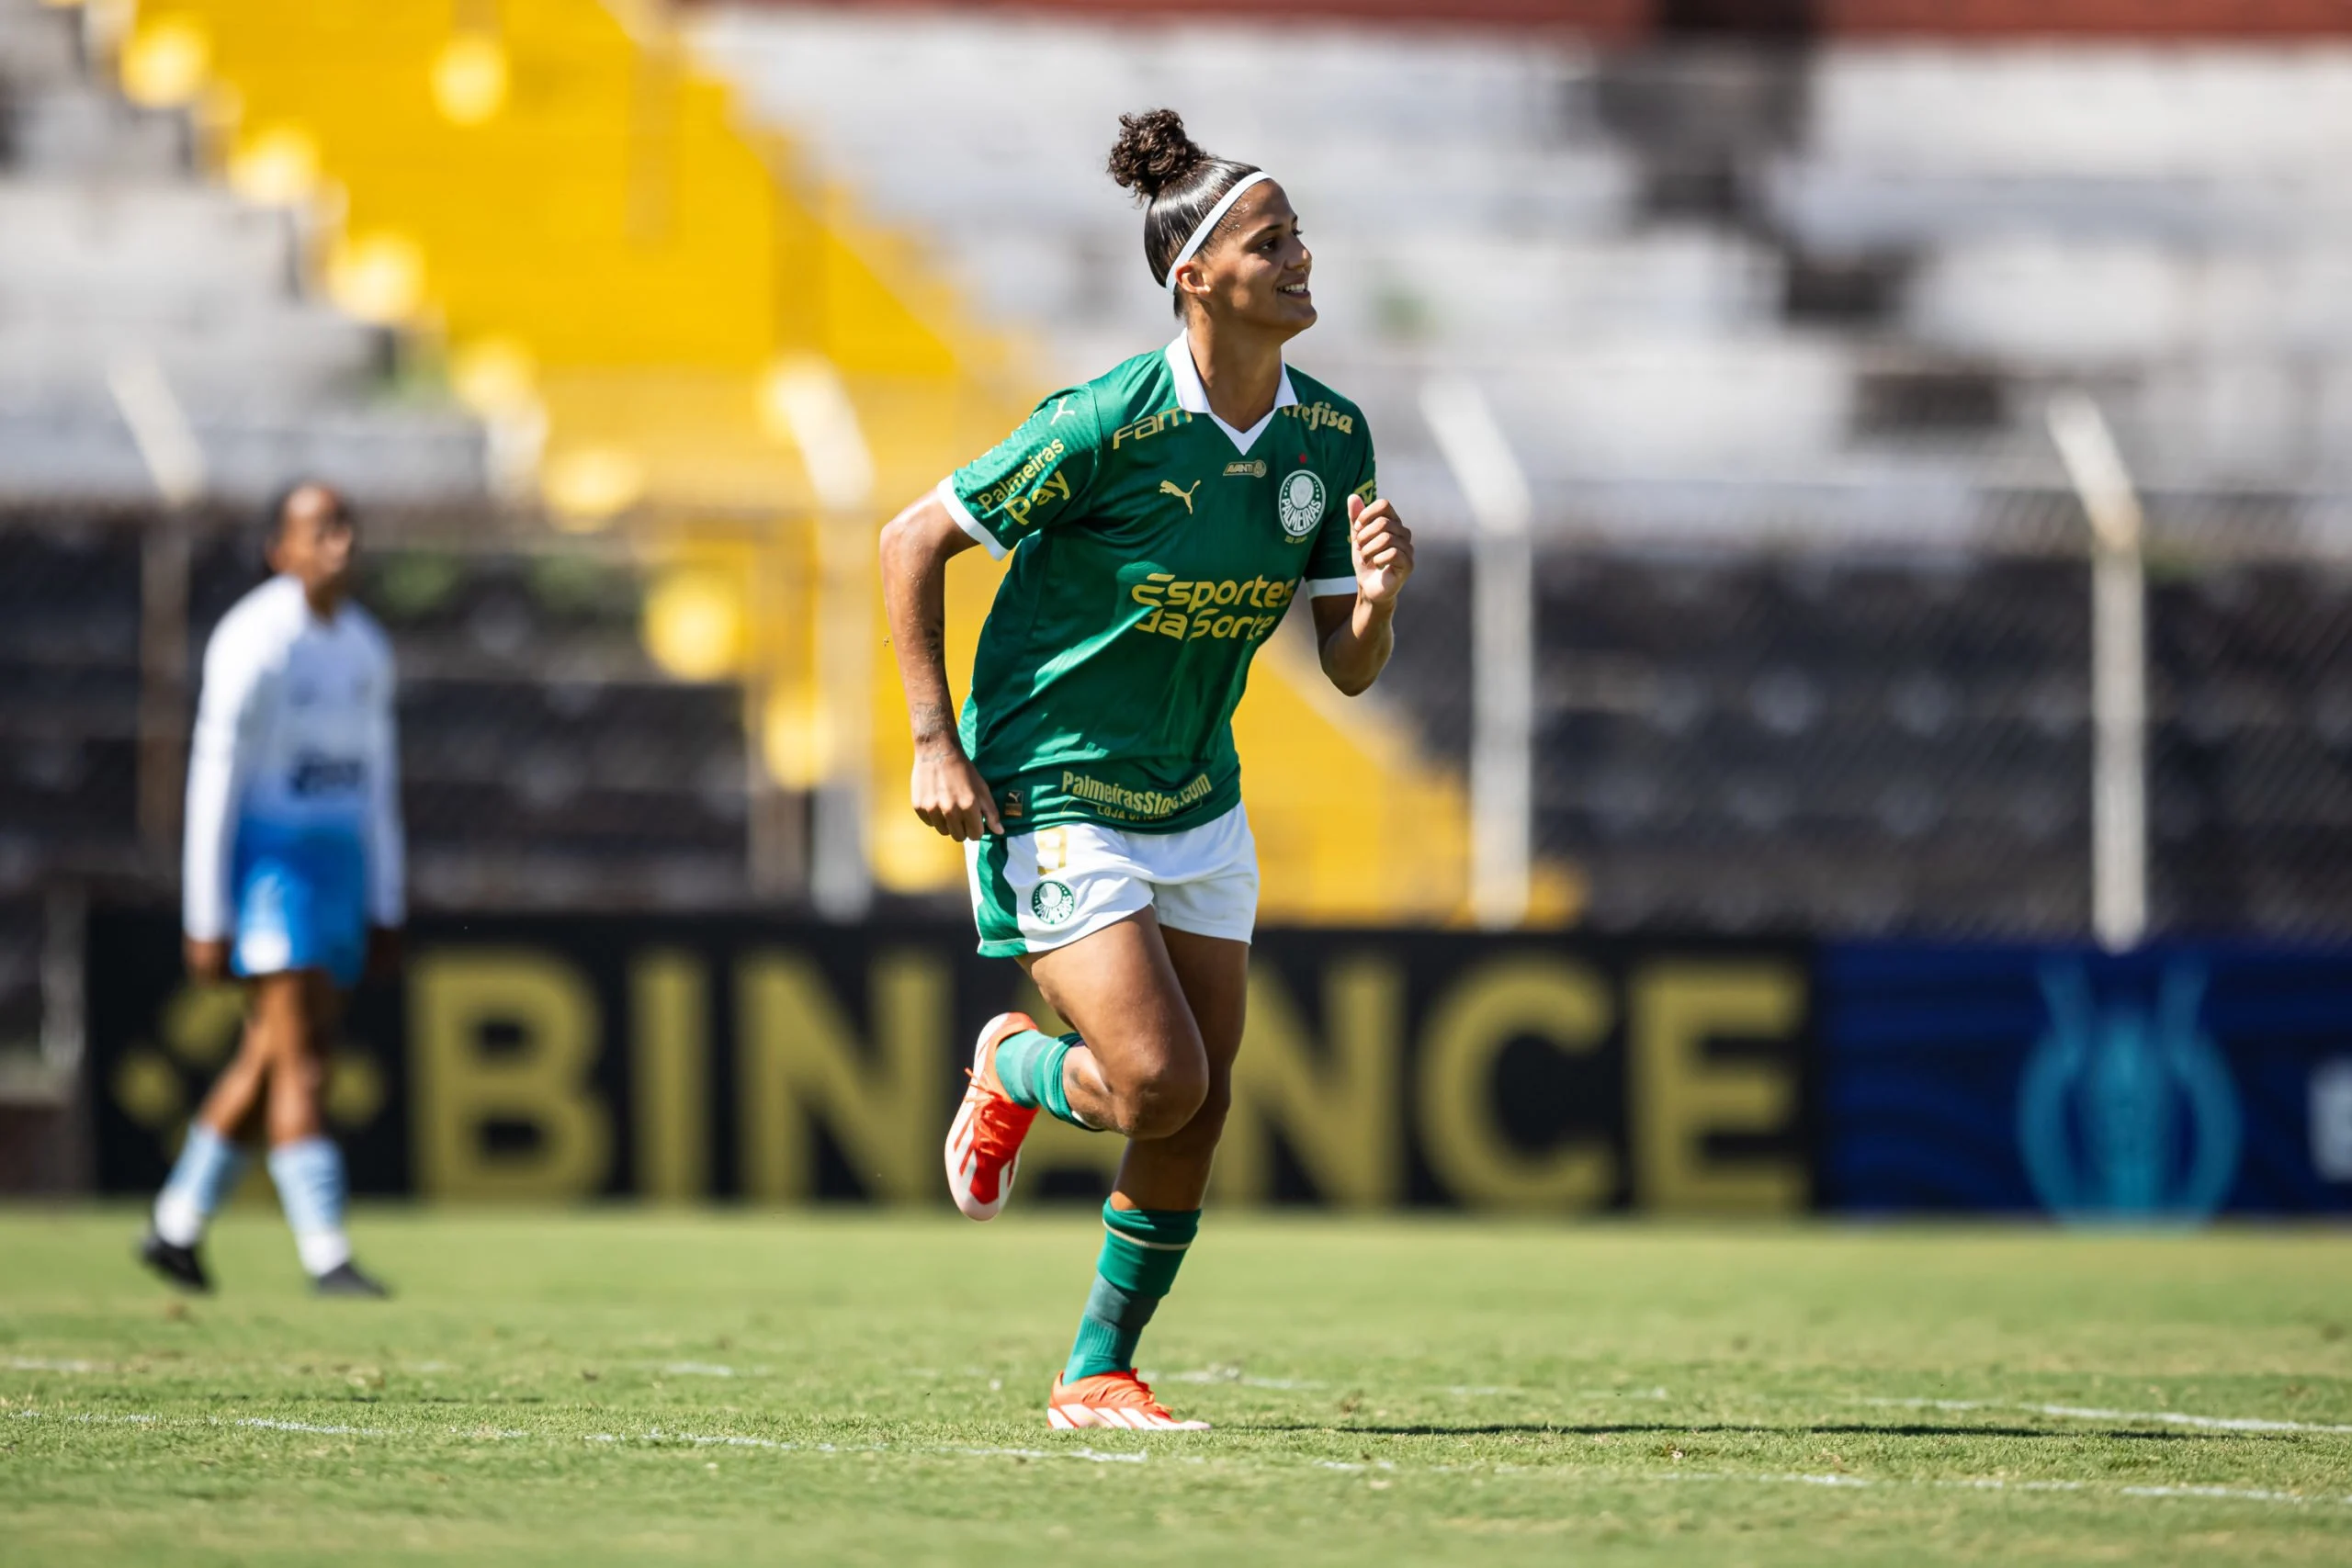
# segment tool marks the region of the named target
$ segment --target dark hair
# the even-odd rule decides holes
[[[1173,109],[1160,108],[1120,117],[1121,131],[1106,164],[1112,178],[1146,205],[1144,243],[1147,260],[1155,281],[1164,286],[1175,257],[1207,212],[1243,178],[1259,171],[1256,166],[1214,156],[1189,137],[1178,114]]]
[[[333,485],[315,478],[304,477],[288,482],[272,492],[258,518],[255,535],[258,547],[255,553],[257,562],[266,564],[269,551],[275,547],[282,532],[288,509],[295,497],[306,490],[317,489],[334,497],[337,513],[347,525],[356,522],[353,510],[347,498]]]

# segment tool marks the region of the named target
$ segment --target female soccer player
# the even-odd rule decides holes
[[[1054,1039],[1020,1012],[998,1016],[981,1032],[944,1157],[956,1204],[977,1221],[1001,1212],[1036,1111],[1127,1138],[1093,1287],[1046,1414],[1054,1427],[1202,1428],[1173,1418],[1135,1372],[1136,1342],[1194,1238],[1239,1040],[1259,880],[1229,724],[1252,658],[1305,584],[1328,677],[1349,695],[1369,688],[1390,656],[1392,615],[1414,562],[1411,536],[1375,490],[1373,445],[1357,407],[1283,364],[1283,344],[1314,323],[1309,254],[1284,189],[1261,169],[1208,155],[1190,140],[1172,110],[1125,117],[1108,172],[1146,203],[1145,256],[1183,325],[1173,343],[1047,398],[1009,439],[892,520],[882,535],[885,594],[916,741],[911,805],[922,821],[964,844],[982,954],[1014,957],[1077,1032]],[[942,640],[945,561],[974,544],[1012,561],[985,625],[960,727],[952,720]]]
[[[210,1217],[236,1185],[247,1157],[240,1143],[267,1134],[269,1168],[303,1265],[322,1295],[383,1296],[383,1286],[355,1265],[344,1226],[345,1167],[322,1119],[325,1055],[342,989],[394,964],[405,908],[391,649],[379,626],[346,596],[357,536],[347,503],[329,486],[304,482],[287,491],[269,515],[271,581],[244,596],[220,623],[208,646],[188,775],[184,868],[186,958],[194,979],[243,978],[250,1002],[243,1042],[192,1122],[139,1256],[169,1281],[195,1291],[210,1289],[198,1249]]]

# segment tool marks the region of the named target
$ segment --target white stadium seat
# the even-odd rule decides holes
[[[928,16],[921,28],[839,7],[760,5],[702,13],[696,45],[760,116],[787,130],[883,222],[920,234],[981,317],[1023,330],[1048,376],[1077,379],[1166,335],[1171,314],[1145,275],[1137,213],[1102,170],[1119,112],[1170,105],[1206,147],[1267,164],[1292,191],[1317,258],[1318,327],[1298,353],[1366,403],[1392,474],[1442,475],[1413,391],[1435,369],[1475,375],[1495,394],[1538,489],[1585,480],[1715,485],[1709,506],[1765,472],[1841,483],[1860,472],[1923,494],[1963,492],[1986,461],[2052,474],[2038,412],[2048,382],[2089,377],[2109,389],[2130,442],[2159,428],[2167,478],[2249,473],[2270,455],[2305,472],[2334,417],[2316,389],[2351,379],[2352,249],[2352,46],[2258,48],[1826,46],[1812,53],[1789,137],[1740,149],[1764,221],[1657,218],[1640,131],[1601,116],[1603,63],[1570,42],[1497,35],[1415,33],[1313,24],[1313,48],[1269,48],[1264,28],[1228,22]],[[1805,265],[1868,265],[1890,280],[1872,318],[1849,326],[1796,315]],[[1883,412],[1937,406],[1936,377],[1990,384],[1978,404],[1998,427],[1907,438]],[[2267,441],[2229,409],[2287,409]],[[1928,389],[1906,403],[1903,377]]]

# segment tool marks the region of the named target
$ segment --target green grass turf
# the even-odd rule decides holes
[[[222,1295],[183,1303],[132,1269],[133,1213],[0,1210],[0,1560],[11,1565],[325,1561],[1018,1562],[2333,1562],[2352,1559],[2352,1238],[2323,1232],[2064,1235],[2035,1230],[1699,1229],[1212,1216],[1144,1351],[1171,1404],[1219,1424],[1208,1435],[1051,1434],[1040,1408],[1088,1280],[1098,1227],[1083,1211],[1021,1214],[981,1228],[947,1216],[361,1213],[362,1257],[401,1287],[390,1304],[308,1300],[275,1218],[239,1210],[210,1246]],[[2202,1427],[2177,1416],[2273,1421],[2272,1428]]]

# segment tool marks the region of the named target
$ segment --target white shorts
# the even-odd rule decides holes
[[[1199,828],[1171,832],[1130,831],[1090,823],[1063,824],[1025,833],[967,842],[967,863],[981,954],[999,957],[1040,953],[1069,944],[1149,906],[1165,928],[1248,942],[1253,934],[1260,881],[1253,839],[1243,807],[1239,805]]]

